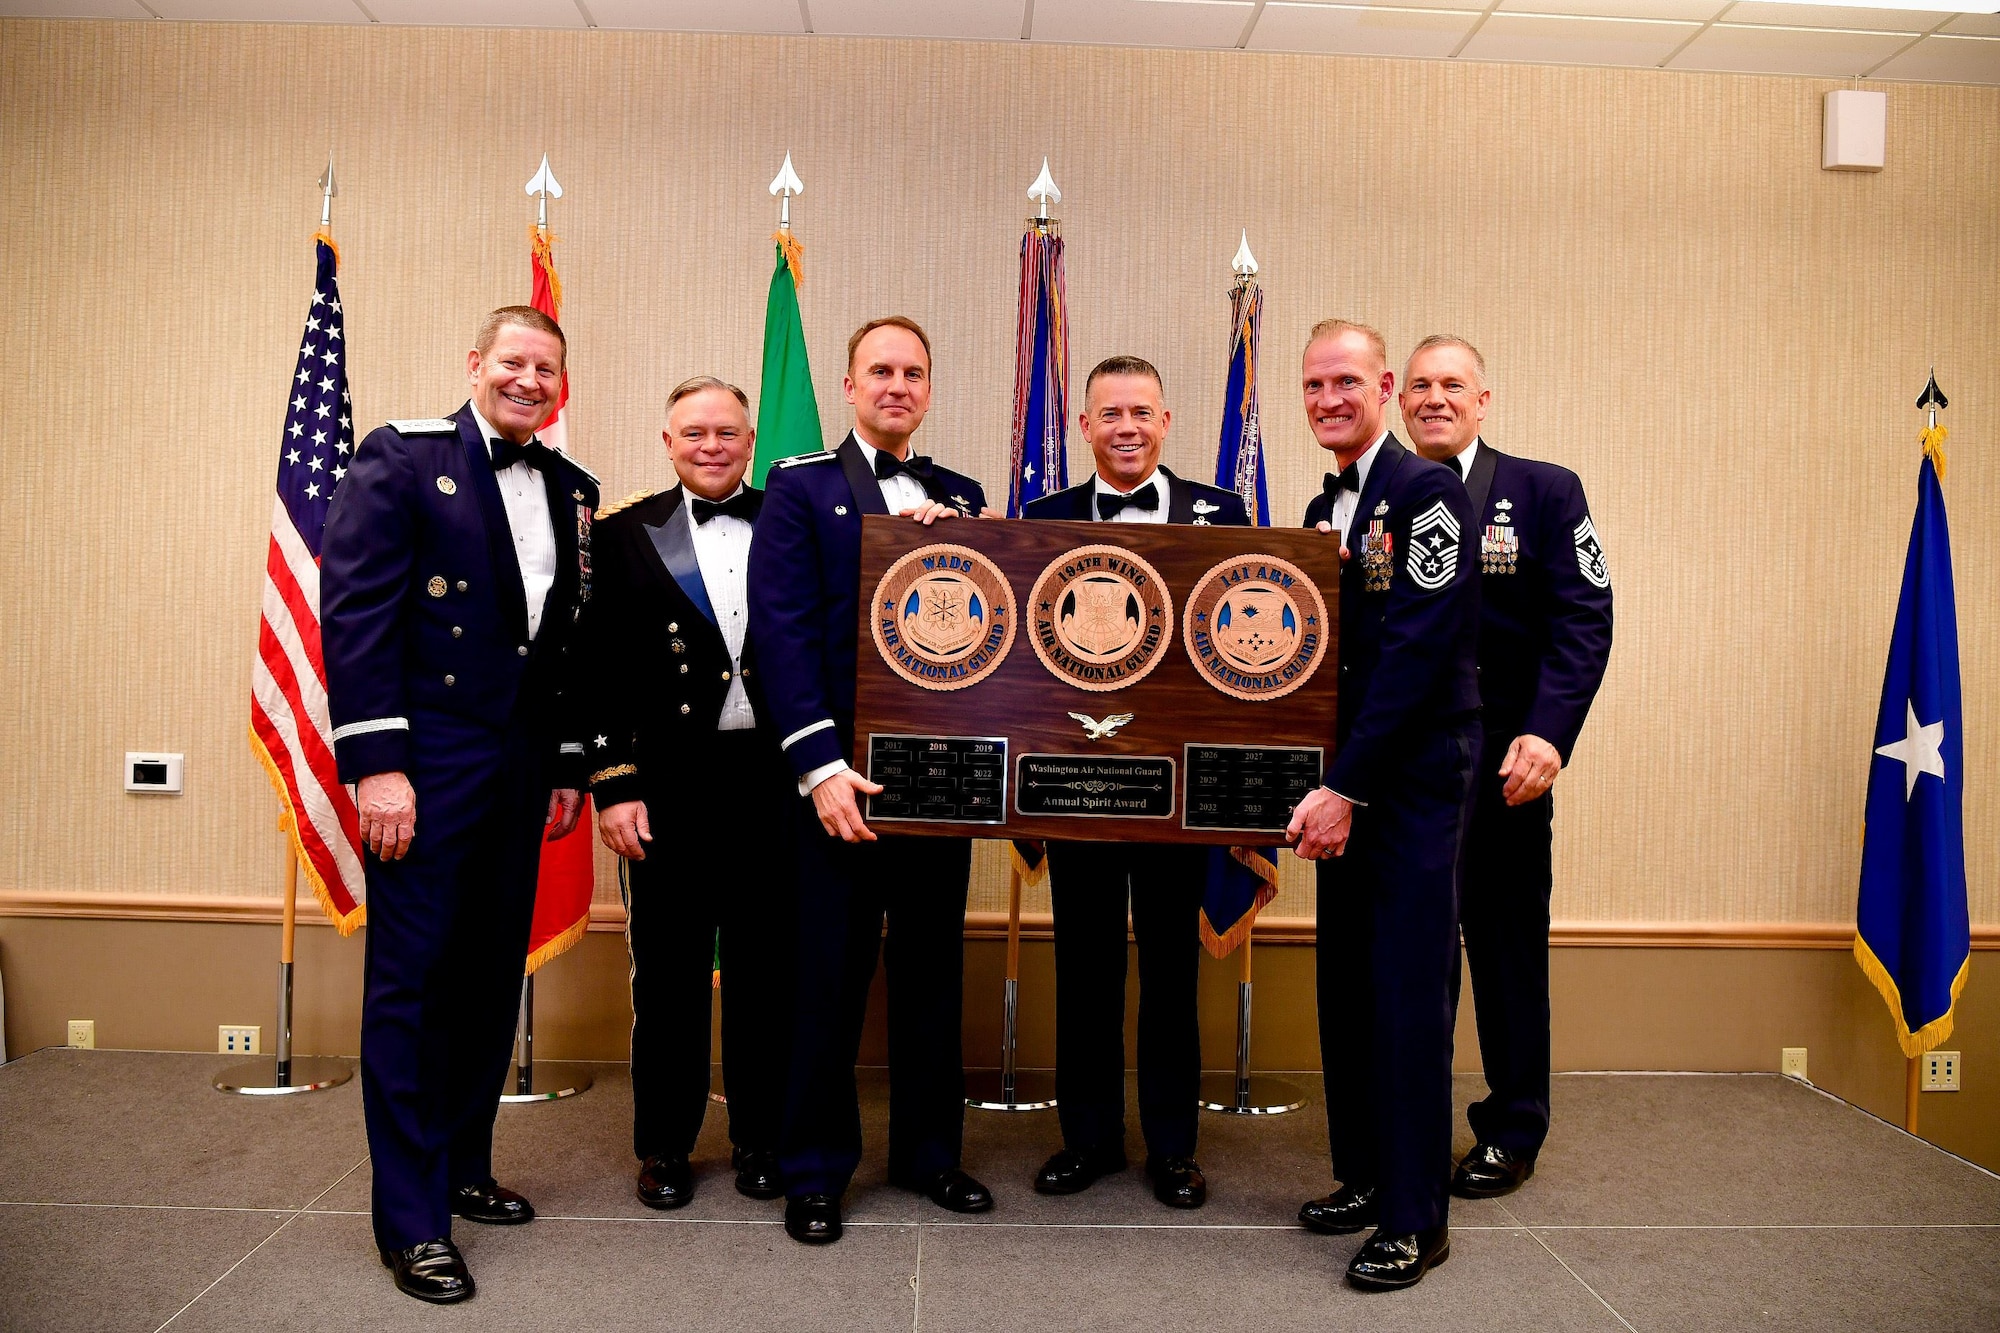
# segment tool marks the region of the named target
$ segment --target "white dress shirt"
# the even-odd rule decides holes
[[[545,487],[540,472],[521,459],[495,472],[511,534],[525,594],[529,639],[535,639],[547,596],[553,585],[557,564],[554,531]],[[492,455],[491,441],[499,434],[473,405],[474,418],[490,462]]]
[[[1479,436],[1473,439],[1447,466],[1455,464],[1462,481],[1468,481],[1475,457],[1482,442]]]
[[[716,514],[703,523],[693,520],[693,493],[683,487],[683,504],[679,507],[678,520],[690,526],[697,565],[732,662],[731,680],[717,724],[720,731],[752,730],[757,721],[742,680],[741,662],[747,624],[747,561],[753,530],[751,523],[732,515]],[[744,490],[740,482],[732,496]]]
[[[878,478],[877,483],[890,514],[896,514],[903,510],[919,508],[931,502],[918,479],[906,472],[898,472],[885,479]],[[883,451],[863,440],[857,432],[855,438],[872,472],[877,455]]]
[[[1356,461],[1357,475],[1357,489],[1353,491],[1340,490],[1333,505],[1329,520],[1334,529],[1342,534],[1342,545],[1352,547],[1349,539],[1361,492],[1366,486],[1369,473],[1389,432],[1386,428]]]
[[[1091,518],[1095,521],[1108,521],[1163,524],[1167,522],[1170,497],[1165,475],[1156,467],[1151,476],[1130,492],[1122,492],[1106,481],[1101,474],[1094,478]],[[1153,510],[1128,507],[1121,510],[1110,520],[1101,520],[1095,497],[1105,495],[1133,496],[1149,487],[1156,493],[1156,504]]]

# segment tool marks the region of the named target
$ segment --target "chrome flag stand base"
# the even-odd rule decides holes
[[[293,981],[298,859],[287,842],[288,869],[282,921],[275,1056],[236,1063],[215,1075],[211,1083],[219,1091],[236,1094],[278,1096],[323,1090],[346,1083],[354,1071],[346,1061],[327,1057],[293,1057],[292,1052]]]
[[[1251,1010],[1252,1006],[1251,955],[1252,940],[1246,939],[1241,946],[1237,1024],[1236,1061],[1234,1073],[1212,1073],[1203,1075],[1198,1100],[1201,1109],[1218,1114],[1259,1116],[1278,1115],[1298,1110],[1304,1105],[1305,1093],[1285,1080],[1250,1073]]]
[[[593,1078],[589,1070],[573,1062],[549,1062],[538,1070],[533,1057],[533,1011],[534,979],[532,975],[523,979],[516,1061],[509,1069],[499,1101],[503,1103],[526,1103],[558,1100],[578,1095],[591,1087]]]

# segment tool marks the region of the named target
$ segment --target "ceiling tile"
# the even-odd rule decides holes
[[[1601,16],[1606,17],[1706,21],[1714,18],[1729,5],[1730,0],[1501,0],[1497,12]]]
[[[1947,18],[1951,11],[1947,9],[1932,12],[1854,7],[1841,7],[1784,3],[1773,0],[1741,0],[1730,8],[1724,20],[1731,24],[1753,24],[1785,27],[1830,28],[1864,31],[1896,31],[1914,34],[1929,31]]]
[[[367,10],[383,23],[446,26],[541,27],[585,27],[584,21],[573,0],[363,0]]]
[[[1480,16],[1477,12],[1354,7],[1292,3],[1274,0],[1265,7],[1248,44],[1253,50],[1440,58],[1448,56]]]
[[[0,17],[147,19],[153,18],[134,0],[0,0]]]
[[[324,24],[366,24],[368,19],[352,0],[148,0],[149,5],[164,19],[186,21],[306,22]]]
[[[1459,53],[1460,59],[1544,63],[1656,67],[1698,29],[1695,23],[1518,15],[1495,13],[1487,21]]]
[[[599,27],[610,29],[642,29],[750,33],[801,33],[805,31],[797,0],[641,0],[584,0],[584,7]]]
[[[1216,48],[1234,47],[1255,6],[1247,0],[1035,0],[1031,35],[1034,40],[1069,43]]]
[[[2000,38],[1965,36],[1932,35],[1874,71],[1874,78],[2000,85]]]
[[[1909,35],[1717,25],[1704,31],[1666,67],[1674,69],[1786,74],[1822,77],[1847,77],[1861,74],[1887,58],[1910,41]]]
[[[928,37],[988,40],[1020,40],[1025,5],[1023,0],[927,0],[913,5],[904,0],[807,0],[814,32],[822,34],[920,38]]]
[[[1945,26],[1944,31],[1955,34],[1967,34],[1993,36],[2000,36],[2000,14],[1964,14],[1955,18]]]

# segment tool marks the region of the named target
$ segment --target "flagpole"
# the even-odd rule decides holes
[[[1010,1112],[1050,1109],[1056,1105],[1053,1073],[1045,1070],[1020,1071],[1017,1064],[1020,939],[1023,884],[1019,866],[1011,866],[1002,1017],[1001,1063],[998,1070],[985,1069],[968,1071],[966,1105],[976,1109]]]
[[[282,1095],[317,1091],[341,1085],[352,1077],[352,1069],[344,1060],[322,1057],[293,1057],[292,1038],[298,857],[292,842],[292,816],[285,812],[279,816],[278,828],[285,841],[286,867],[283,902],[274,1053],[270,1059],[259,1058],[229,1066],[215,1075],[212,1084],[218,1091],[251,1095]]]
[[[551,1101],[575,1096],[591,1088],[594,1076],[585,1068],[577,1068],[575,1073],[537,1074],[534,1058],[534,1023],[535,981],[533,971],[525,972],[519,999],[514,1063],[502,1085],[501,1103],[525,1103]],[[553,174],[545,152],[536,172],[524,186],[524,192],[537,199],[536,234],[548,239],[547,200],[563,197],[563,188]],[[574,1062],[562,1062],[567,1069]]]

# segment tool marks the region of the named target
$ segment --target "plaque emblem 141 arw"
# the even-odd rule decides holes
[[[927,690],[948,691],[966,688],[989,676],[1005,658],[1015,637],[1016,610],[1012,590],[1002,572],[988,557],[964,545],[938,544],[914,550],[893,563],[876,587],[871,618],[875,643],[883,660],[902,678]]]
[[[1215,565],[1196,582],[1184,610],[1184,635],[1189,655],[1201,677],[1226,695],[1248,701],[1277,699],[1301,687],[1314,675],[1325,655],[1327,614],[1323,598],[1314,581],[1297,566],[1270,555],[1248,554]]]

